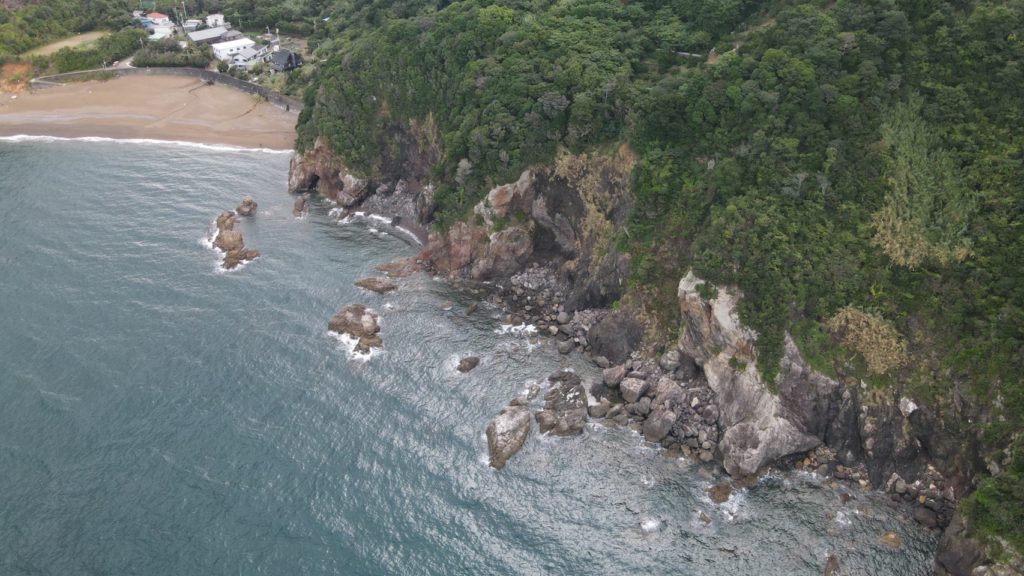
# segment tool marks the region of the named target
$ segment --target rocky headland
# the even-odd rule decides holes
[[[924,526],[945,532],[936,555],[936,574],[969,574],[992,563],[983,547],[967,538],[956,503],[971,487],[977,464],[976,448],[956,443],[932,408],[896,390],[878,389],[840,371],[829,374],[812,368],[789,333],[775,379],[766,383],[759,368],[758,335],[740,322],[737,311],[743,293],[731,286],[709,286],[691,271],[677,282],[678,325],[666,330],[665,322],[624,301],[631,260],[611,239],[626,222],[632,203],[628,180],[635,160],[625,144],[611,155],[560,153],[553,165],[531,167],[514,182],[494,187],[473,209],[471,218],[425,235],[425,246],[416,258],[391,265],[396,270],[423,270],[463,282],[486,283],[509,324],[532,324],[564,354],[577,350],[589,355],[604,372],[600,382],[576,382],[573,377],[559,376],[548,393],[545,409],[535,416],[542,432],[577,434],[586,419],[610,426],[628,426],[671,453],[720,465],[740,486],[771,467],[807,469],[855,487],[886,491]],[[374,213],[397,218],[405,228],[429,231],[433,188],[419,185],[427,173],[392,172],[400,176],[373,182],[356,177],[318,140],[313,148],[293,160],[289,191],[299,194],[314,191],[350,210],[372,207]],[[531,421],[526,398],[516,398],[485,429],[492,467],[502,468],[527,440]],[[406,166],[423,165],[423,156],[411,151]],[[652,337],[668,332],[678,337]]]

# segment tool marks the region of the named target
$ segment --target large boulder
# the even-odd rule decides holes
[[[620,388],[623,399],[628,403],[632,403],[636,402],[647,392],[649,385],[647,381],[642,379],[629,377],[622,380],[620,384]]]
[[[643,424],[642,430],[646,439],[651,442],[659,442],[667,436],[671,430],[677,419],[677,414],[666,408],[659,406],[647,417]]]
[[[537,422],[541,433],[550,433],[557,436],[570,436],[582,433],[587,419],[587,394],[580,378],[575,372],[561,371],[550,376],[549,381],[554,385],[545,396],[545,405],[543,410],[539,411],[536,415]]]
[[[528,438],[530,427],[530,414],[525,402],[520,399],[515,399],[501,411],[497,417],[488,424],[485,431],[487,439],[490,465],[497,469],[502,469],[510,458],[520,450]]]
[[[328,321],[328,329],[336,333],[349,335],[357,340],[356,350],[367,354],[372,347],[381,347],[383,343],[379,335],[380,328],[377,315],[371,310],[360,304],[351,304],[346,306]]]
[[[643,334],[643,327],[634,316],[622,310],[607,313],[588,331],[587,336],[594,353],[605,357],[613,363],[621,363],[627,360],[640,342]]]

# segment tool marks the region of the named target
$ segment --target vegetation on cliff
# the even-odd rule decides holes
[[[759,332],[760,367],[772,378],[787,329],[801,339],[824,338],[843,353],[832,357],[832,367],[901,390],[934,406],[951,428],[972,436],[984,421],[983,443],[1006,473],[983,481],[973,506],[983,532],[1020,531],[1019,504],[994,507],[994,500],[1021,503],[1020,449],[1009,450],[1024,419],[1024,271],[1023,108],[1015,97],[1024,85],[1024,2],[908,0],[756,3],[742,0],[576,0],[553,3],[525,0],[441,2],[338,2],[323,13],[332,19],[313,35],[323,62],[300,122],[300,149],[321,135],[350,168],[367,177],[386,176],[390,158],[416,153],[401,147],[427,133],[442,145],[443,157],[430,176],[438,186],[436,221],[440,227],[463,218],[490,186],[513,180],[527,165],[551,162],[560,148],[583,152],[627,140],[639,158],[633,174],[634,214],[616,241],[633,254],[634,282],[651,310],[672,318],[674,282],[690,267],[712,281],[741,287],[743,320]],[[854,327],[886,326],[879,334],[855,333]],[[824,324],[832,318],[848,330],[830,333]],[[888,350],[871,350],[872,341],[887,341]]]

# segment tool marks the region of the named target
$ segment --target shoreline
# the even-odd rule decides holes
[[[194,78],[167,76],[127,76],[110,80],[75,83],[11,95],[0,95],[0,138],[106,139],[120,141],[150,141],[287,152],[293,149],[298,113],[283,110],[250,95],[221,85],[210,85]]]

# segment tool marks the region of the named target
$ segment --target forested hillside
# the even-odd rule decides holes
[[[771,376],[781,353],[783,333],[788,329],[819,369],[851,373],[878,387],[894,387],[932,404],[965,439],[980,435],[994,478],[985,479],[968,506],[983,533],[1000,534],[1024,549],[1024,384],[1024,174],[1021,167],[1024,142],[1024,2],[915,0],[759,3],[740,0],[672,0],[468,1],[443,4],[420,2],[345,2],[331,6],[312,40],[323,62],[300,123],[300,148],[322,135],[349,167],[365,177],[381,176],[395,126],[431,124],[441,135],[444,157],[435,170],[438,228],[464,218],[489,187],[512,180],[529,164],[550,162],[558,150],[585,151],[627,142],[639,159],[633,175],[634,213],[616,241],[634,257],[630,300],[651,311],[667,331],[675,327],[674,292],[679,278],[692,266],[704,278],[743,289],[742,318],[759,332],[760,367]]]
[[[25,7],[15,4],[10,9],[0,7],[0,57],[17,55],[48,42],[91,30],[118,30],[131,23],[131,10],[138,4],[124,0],[47,0],[39,3],[26,3]]]

